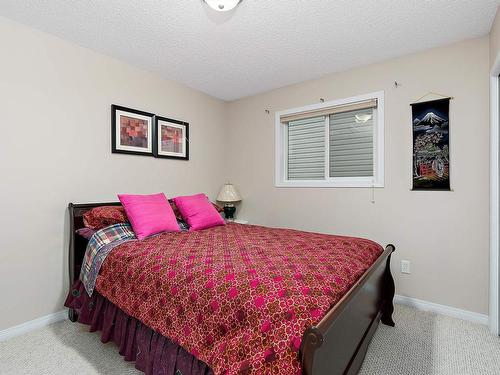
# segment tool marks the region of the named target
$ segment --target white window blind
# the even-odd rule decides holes
[[[344,112],[330,115],[329,122],[329,173],[330,177],[373,177],[374,167],[374,145],[373,108]]]
[[[288,144],[288,179],[293,180],[311,180],[324,179],[325,175],[325,116],[309,118],[289,122],[287,126],[288,130],[288,134],[287,138]]]

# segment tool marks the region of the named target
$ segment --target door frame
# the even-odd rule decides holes
[[[500,279],[499,275],[500,271],[499,256],[499,206],[500,202],[499,197],[499,147],[500,149],[499,129],[500,95],[499,97],[500,53],[496,59],[490,73],[490,277],[489,300],[489,327],[491,332],[496,335],[500,335],[500,322],[499,305]]]

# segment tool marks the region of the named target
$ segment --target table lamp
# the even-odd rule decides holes
[[[242,200],[238,192],[232,183],[225,183],[221,189],[217,197],[217,201],[224,203],[224,212],[226,220],[234,220],[234,216],[236,209],[234,203]]]

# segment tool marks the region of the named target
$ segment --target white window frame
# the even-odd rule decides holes
[[[384,91],[377,92],[326,102],[301,107],[282,111],[276,112],[275,117],[275,187],[373,187],[380,188],[384,187]],[[330,107],[356,103],[373,99],[377,100],[376,114],[374,117],[374,177],[329,177],[329,116],[325,116],[325,176],[325,180],[286,180],[287,162],[287,127],[281,122],[281,118],[285,116],[296,115],[306,112],[319,111]]]

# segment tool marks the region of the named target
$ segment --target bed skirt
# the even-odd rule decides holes
[[[118,345],[120,354],[127,361],[135,361],[135,367],[148,375],[213,375],[212,370],[203,362],[199,360],[175,343],[146,326],[138,320],[128,315],[96,291],[89,297],[81,281],[79,279],[71,288],[65,303],[66,307],[76,310],[78,314],[78,322],[90,326],[90,332],[101,331],[101,341],[105,343],[112,341]]]

